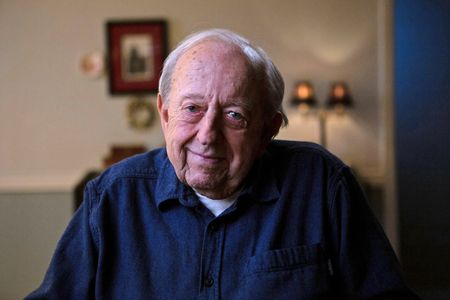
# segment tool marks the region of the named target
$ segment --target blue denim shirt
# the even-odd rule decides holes
[[[217,218],[199,202],[193,190],[179,181],[164,149],[160,149],[128,159],[112,167],[87,185],[84,202],[73,218],[60,241],[42,285],[27,299],[284,299],[417,299],[403,282],[395,256],[381,228],[368,208],[363,193],[348,168],[343,163],[320,147],[309,143],[274,141],[252,169],[236,202]]]

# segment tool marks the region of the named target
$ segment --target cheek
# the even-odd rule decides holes
[[[173,145],[179,145],[177,146],[184,144],[190,137],[190,133],[193,131],[187,125],[181,122],[175,120],[175,118],[171,118],[168,123],[167,126],[165,134],[167,143]]]
[[[246,135],[241,136],[235,136],[228,138],[229,144],[232,154],[233,158],[231,163],[231,167],[237,171],[245,171],[240,169],[248,165],[251,165],[253,161],[256,157],[257,151],[255,151],[259,146],[259,142],[255,140],[250,138]]]
[[[166,143],[166,147],[170,157],[174,164],[180,164],[185,165],[186,156],[185,145],[191,140],[192,136],[192,130],[178,123],[174,124],[171,124],[167,127],[165,135]]]
[[[234,139],[234,148],[237,149],[235,153],[239,153],[239,159],[241,162],[241,166],[244,167],[249,166],[250,168],[256,158],[257,159],[263,152],[262,146],[263,147],[262,133],[259,124],[255,124],[259,126],[255,126],[249,131],[239,139]]]

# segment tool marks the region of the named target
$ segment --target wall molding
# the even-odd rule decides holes
[[[75,186],[82,178],[82,174],[54,174],[50,175],[12,175],[0,176],[0,193],[23,193],[46,192],[71,192]]]

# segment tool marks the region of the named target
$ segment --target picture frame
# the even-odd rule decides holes
[[[111,95],[124,95],[147,94],[157,93],[158,87],[158,83],[164,60],[167,55],[167,23],[163,20],[142,20],[111,20],[106,23],[107,54],[109,81],[109,91]]]

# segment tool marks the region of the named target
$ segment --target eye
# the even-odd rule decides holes
[[[190,105],[184,108],[189,112],[194,113],[195,113],[199,111],[199,108],[197,106],[193,105]]]
[[[239,113],[234,111],[230,111],[226,113],[227,115],[228,116],[233,119],[235,120],[239,120],[238,121],[243,119],[243,116]]]
[[[203,114],[203,109],[201,106],[194,104],[190,103],[186,103],[188,104],[181,106],[181,108],[179,111],[179,115],[180,119],[190,123],[194,123],[199,121],[201,118]]]
[[[226,111],[225,114],[225,121],[227,126],[234,129],[242,129],[246,128],[248,124],[246,119],[241,113],[234,111]]]

